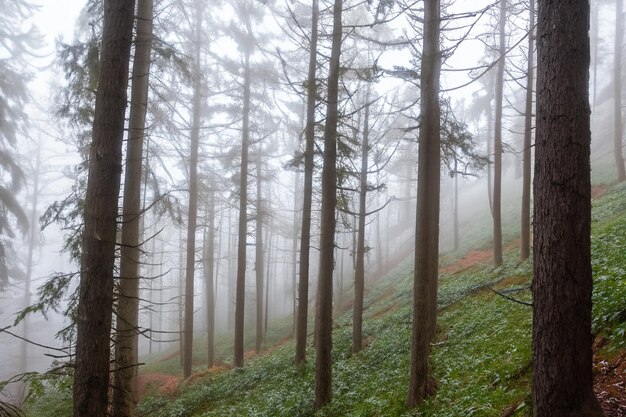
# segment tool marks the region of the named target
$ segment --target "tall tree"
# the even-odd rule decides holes
[[[93,127],[93,138],[90,149],[89,174],[84,209],[84,232],[82,246],[81,271],[78,308],[76,354],[73,393],[73,417],[103,417],[107,415],[109,379],[109,364],[113,293],[113,274],[117,226],[118,202],[122,165],[122,148],[130,55],[134,14],[134,0],[105,0],[100,71],[97,91]]]
[[[137,0],[137,25],[132,78],[129,130],[126,155],[122,221],[119,293],[117,308],[115,359],[116,371],[112,402],[112,417],[133,417],[137,401],[136,392],[136,384],[138,355],[139,284],[140,280],[139,269],[141,253],[140,248],[140,232],[142,164],[145,123],[148,100],[148,92],[150,65],[150,58],[152,47],[152,26],[153,0]]]
[[[261,161],[262,149],[259,143],[258,155],[256,159],[256,214],[255,223],[256,227],[255,246],[255,267],[256,289],[256,327],[255,350],[258,354],[261,350],[264,336],[263,319],[264,313],[263,309],[264,263],[263,222],[264,220],[264,212],[262,196],[262,176]]]
[[[420,116],[421,124],[419,134],[417,205],[416,225],[413,300],[413,315],[410,372],[407,406],[415,407],[425,398],[434,392],[435,386],[430,375],[429,360],[431,343],[434,338],[436,323],[439,235],[440,162],[441,156],[439,82],[441,62],[439,39],[440,35],[440,0],[424,0],[424,34],[420,81]]]
[[[529,7],[528,51],[527,63],[526,86],[526,97],[524,121],[525,121],[524,131],[523,152],[523,176],[522,195],[521,218],[521,229],[520,260],[523,261],[529,257],[530,251],[530,206],[531,184],[531,162],[532,154],[531,150],[533,125],[532,123],[534,71],[534,43],[535,39],[534,35],[535,17],[535,0],[529,0]]]
[[[622,150],[623,136],[622,113],[622,73],[621,69],[622,65],[622,53],[624,32],[623,19],[623,0],[616,0],[616,12],[614,56],[614,148],[614,155],[616,166],[618,181],[622,181],[626,180],[626,170]]]
[[[499,29],[499,55],[497,67],[495,86],[495,115],[494,138],[494,161],[492,214],[493,218],[493,243],[494,263],[496,267],[502,265],[502,236],[501,213],[501,193],[502,171],[502,121],[503,99],[504,74],[506,54],[506,35],[505,30],[506,24],[507,4],[507,0],[500,0]]]
[[[209,192],[207,214],[208,225],[205,229],[204,237],[203,270],[204,278],[206,289],[207,329],[207,367],[210,368],[214,365],[215,355],[215,348],[214,344],[215,336],[215,290],[216,288],[214,275],[215,263],[215,192],[212,188]]]
[[[590,240],[591,210],[590,177],[590,112],[588,91],[590,54],[589,43],[589,3],[585,0],[563,2],[540,0],[538,10],[537,45],[537,114],[534,193],[533,247],[534,251],[533,310],[533,407],[535,416],[566,417],[590,417],[603,415],[592,389],[592,337],[591,332],[592,280]]]
[[[315,133],[315,111],[317,88],[316,72],[319,11],[319,0],[312,0],[311,34],[310,39],[309,63],[307,81],[307,97],[306,116],[304,165],[304,180],[300,253],[296,334],[296,352],[295,361],[296,365],[302,364],[306,357],[306,347],[308,311],[309,270],[311,227],[311,209],[312,205]]]
[[[321,218],[319,272],[317,291],[317,304],[315,322],[315,340],[316,356],[315,379],[315,409],[319,410],[332,400],[332,313],[333,279],[335,239],[335,212],[337,200],[336,190],[337,182],[336,164],[337,154],[338,97],[339,87],[340,61],[342,38],[342,23],[343,1],[335,0],[333,11],[333,25],[331,53],[327,89],[327,103],[326,120],[324,134],[324,142],[322,178],[322,195]]]

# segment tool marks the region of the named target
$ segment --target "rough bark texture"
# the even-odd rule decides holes
[[[112,400],[112,417],[134,417],[137,402],[136,389],[138,354],[139,284],[140,279],[139,270],[141,252],[139,247],[140,243],[141,192],[144,132],[148,98],[148,88],[152,42],[152,22],[153,4],[152,0],[137,0],[137,29],[132,77],[129,130],[126,155],[123,205],[121,243],[119,294],[117,308],[115,358],[116,372]]]
[[[97,88],[92,142],[90,147],[88,179],[84,211],[84,233],[82,245],[81,270],[77,324],[77,337],[73,397],[73,417],[105,417],[107,413],[109,380],[110,344],[113,296],[113,271],[115,256],[119,191],[122,167],[122,147],[124,128],[124,119],[127,101],[127,88],[134,13],[134,0],[109,0],[104,2],[104,16],[100,62],[101,70]]]
[[[589,38],[589,3],[585,0],[565,2],[551,0],[540,0],[538,11],[537,121],[534,191],[534,215],[533,348],[533,399],[534,415],[538,417],[589,417],[602,415],[592,388],[592,364],[591,305],[592,285],[590,243],[591,206],[590,199],[590,111],[588,98]]]
[[[315,380],[315,409],[318,410],[332,400],[332,311],[335,227],[336,189],[337,124],[338,120],[338,99],[340,60],[342,37],[342,0],[334,0],[332,46],[328,79],[327,110],[324,137],[324,161],[322,175],[322,198],[319,273],[317,292],[317,304],[315,322],[315,337],[316,357]]]
[[[194,45],[193,86],[192,121],[191,126],[189,172],[189,199],[185,275],[185,294],[183,344],[183,379],[191,376],[192,368],[193,340],[194,283],[195,275],[195,261],[198,191],[198,175],[197,171],[198,159],[202,97],[202,76],[200,66],[200,56],[202,29],[202,5],[197,1],[195,13]]]
[[[621,74],[623,39],[623,0],[616,0],[616,15],[614,55],[614,147],[614,155],[616,166],[618,181],[622,181],[626,180],[626,173],[622,151],[622,136],[623,132],[622,121],[622,100],[621,96],[622,90]]]
[[[243,366],[244,344],[244,323],[245,289],[247,227],[247,202],[248,172],[249,124],[250,102],[250,70],[249,57],[250,51],[246,50],[246,54],[244,58],[244,78],[242,136],[242,148],[239,193],[240,202],[239,211],[238,241],[237,264],[236,291],[235,316],[234,359],[234,364],[237,368]]]
[[[440,174],[440,121],[439,82],[441,59],[439,48],[440,24],[440,0],[424,0],[424,35],[421,72],[420,118],[421,122],[419,137],[417,205],[414,276],[414,294],[409,388],[407,400],[407,407],[415,407],[429,395],[433,393],[435,387],[431,377],[429,365],[430,345],[433,340],[436,327],[436,307],[438,268]]]
[[[530,251],[530,204],[531,182],[531,162],[532,154],[531,150],[533,125],[532,123],[534,71],[534,48],[535,4],[535,0],[530,0],[529,15],[528,51],[527,72],[526,98],[525,109],[525,122],[523,148],[523,176],[522,195],[521,218],[520,261],[524,261],[529,257]]]
[[[215,261],[215,196],[213,191],[211,191],[208,200],[207,217],[208,225],[205,231],[204,239],[203,272],[206,291],[205,298],[207,313],[207,367],[210,368],[214,365],[215,353],[214,341],[215,337],[215,281],[214,275]]]
[[[307,93],[306,126],[305,130],[304,181],[301,235],[298,292],[297,320],[296,329],[296,352],[295,361],[296,365],[302,364],[306,357],[306,350],[308,307],[309,273],[311,227],[311,212],[313,188],[314,151],[315,129],[315,109],[317,89],[316,75],[319,8],[318,0],[312,0],[312,25],[311,30]]]
[[[365,272],[364,266],[365,260],[365,234],[367,187],[368,156],[369,148],[369,115],[370,111],[369,94],[366,94],[366,103],[364,111],[364,121],[362,151],[359,194],[358,237],[357,235],[356,262],[354,280],[353,322],[352,337],[352,352],[356,353],[360,351],[362,347],[362,333],[363,307]]]
[[[493,220],[493,241],[494,263],[496,267],[502,265],[502,239],[501,216],[501,192],[502,170],[502,119],[503,97],[504,72],[506,48],[506,39],[505,29],[507,0],[500,0],[499,33],[499,61],[497,67],[495,87],[495,115],[494,138],[494,162],[493,185],[493,204],[492,208]]]
[[[264,280],[264,255],[263,232],[263,221],[264,217],[262,197],[262,183],[261,156],[262,150],[259,148],[259,154],[256,161],[256,223],[255,252],[256,304],[256,331],[255,350],[258,354],[261,350],[264,337],[263,321],[264,311],[263,304],[264,298],[263,294]]]

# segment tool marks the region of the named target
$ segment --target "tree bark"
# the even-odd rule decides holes
[[[256,161],[256,230],[255,253],[256,300],[256,331],[255,350],[257,354],[261,352],[264,336],[263,321],[264,311],[263,307],[264,267],[263,226],[264,212],[262,197],[262,181],[261,177],[262,173],[261,166],[261,149],[259,146],[259,154]]]
[[[215,345],[214,341],[215,337],[215,281],[214,273],[215,263],[215,192],[211,189],[208,201],[207,216],[208,224],[204,236],[204,243],[203,268],[206,291],[205,298],[207,313],[207,367],[210,368],[214,366],[215,352]]]
[[[332,309],[335,229],[336,187],[337,128],[338,120],[338,101],[340,60],[342,40],[342,0],[334,0],[332,44],[328,79],[327,110],[324,137],[324,160],[322,174],[322,198],[319,273],[317,291],[317,302],[315,328],[316,365],[315,370],[315,409],[319,410],[332,400]]]
[[[235,367],[239,367],[243,366],[244,346],[244,318],[245,296],[246,252],[247,234],[247,198],[248,176],[248,159],[249,137],[250,89],[251,85],[250,74],[250,51],[246,48],[244,62],[244,81],[243,104],[242,139],[242,147],[240,181],[239,187],[240,205],[238,233],[238,245],[235,312],[234,362]]]
[[[104,2],[104,14],[100,68],[89,160],[89,175],[84,206],[84,233],[82,245],[81,268],[77,324],[77,337],[73,395],[73,417],[105,417],[107,413],[109,380],[110,344],[113,298],[113,275],[117,226],[118,204],[122,166],[122,149],[131,45],[134,14],[134,0],[109,0]]]
[[[411,354],[409,388],[407,400],[407,407],[415,407],[434,391],[435,386],[430,373],[429,360],[431,343],[434,339],[436,327],[439,231],[440,177],[440,121],[439,82],[441,59],[439,48],[440,24],[440,0],[424,0],[424,34],[420,86],[421,84],[420,115],[421,125],[419,133],[418,176],[414,279],[414,290]]]
[[[535,7],[535,0],[530,0],[529,15],[528,46],[527,75],[526,97],[525,110],[525,122],[523,146],[523,177],[522,192],[521,225],[520,261],[526,260],[530,254],[530,213],[531,179],[531,162],[532,154],[531,150],[532,138],[532,131],[533,127],[532,123],[534,71],[534,45]]]
[[[309,268],[311,228],[311,214],[313,187],[315,124],[315,111],[317,88],[316,70],[319,11],[319,0],[312,0],[312,20],[307,89],[307,103],[305,137],[305,157],[302,220],[300,247],[299,279],[298,288],[298,304],[296,332],[296,354],[295,361],[296,365],[301,365],[306,357],[306,347],[308,312]]]
[[[369,115],[370,111],[369,94],[369,85],[365,100],[363,136],[360,179],[359,196],[358,233],[357,239],[356,256],[356,262],[354,278],[353,324],[352,335],[352,353],[358,353],[362,347],[362,331],[363,309],[364,287],[364,280],[365,272],[364,268],[365,248],[365,229],[366,215],[367,187],[368,156],[369,150]]]
[[[141,194],[144,132],[148,100],[148,89],[152,43],[153,0],[137,0],[137,31],[135,43],[135,52],[132,73],[129,131],[126,156],[121,241],[119,293],[117,308],[115,359],[116,370],[115,377],[115,385],[112,396],[112,417],[134,417],[137,402],[136,385],[138,358],[139,283],[140,279],[139,268],[141,255],[140,246],[141,204]]]
[[[495,115],[494,138],[494,162],[493,185],[493,241],[494,263],[496,267],[502,266],[502,237],[501,214],[501,193],[502,171],[502,123],[504,74],[506,47],[506,32],[505,34],[507,0],[500,0],[499,33],[499,61],[497,67],[495,89]]]
[[[590,177],[590,113],[588,92],[589,84],[589,3],[585,0],[562,2],[540,0],[538,10],[537,120],[534,193],[534,219],[533,342],[533,404],[535,416],[566,417],[590,417],[603,415],[592,389],[592,354],[591,313],[592,279],[590,242],[591,208]]]
[[[623,39],[623,0],[616,0],[616,13],[614,61],[614,152],[617,174],[617,178],[619,182],[626,180],[626,173],[622,151],[623,136],[622,117],[622,97],[621,99],[622,88],[621,75]]]

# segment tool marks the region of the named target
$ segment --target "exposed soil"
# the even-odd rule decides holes
[[[599,197],[603,194],[605,193],[608,188],[609,187],[605,184],[598,184],[600,185],[595,185],[591,187],[591,195],[592,199],[595,199]]]
[[[465,256],[458,260],[444,267],[440,268],[440,273],[453,275],[464,271],[478,264],[483,264],[489,262],[493,257],[493,253],[491,249],[487,249],[485,250],[470,250]]]
[[[594,355],[594,391],[606,416],[604,417],[626,417],[626,350],[622,350],[611,354],[602,353],[601,347],[607,342],[603,339],[599,338],[594,345],[595,354]]]
[[[143,399],[148,393],[155,391],[163,395],[174,395],[178,389],[181,378],[173,375],[161,373],[145,373],[143,374],[139,374],[137,380],[137,394],[139,400]]]

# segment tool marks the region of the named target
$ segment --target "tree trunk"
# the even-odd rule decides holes
[[[364,268],[365,248],[365,227],[366,217],[367,183],[368,160],[369,146],[369,115],[370,111],[369,94],[369,85],[366,97],[366,102],[364,110],[364,121],[362,151],[359,194],[358,234],[356,252],[356,262],[354,278],[353,324],[352,335],[352,353],[358,353],[362,347],[362,329],[363,309],[364,287],[364,280],[365,272]]]
[[[100,62],[100,74],[97,88],[92,140],[89,159],[89,176],[84,206],[84,233],[82,245],[81,268],[77,324],[77,337],[73,395],[73,417],[105,417],[107,413],[109,380],[110,346],[113,299],[113,273],[115,258],[118,206],[118,200],[122,167],[122,150],[132,34],[134,14],[134,0],[107,0],[104,5],[104,16]]]
[[[456,251],[459,249],[459,224],[458,201],[458,179],[459,175],[457,171],[458,169],[458,162],[459,161],[455,160],[454,188],[453,205],[453,250]]]
[[[540,0],[538,11],[537,121],[536,140],[534,194],[534,218],[533,343],[533,404],[535,416],[566,417],[603,416],[592,389],[592,337],[591,333],[592,283],[590,237],[591,214],[590,171],[590,113],[588,92],[589,80],[589,5],[587,1],[559,2]]]
[[[319,273],[317,291],[317,302],[315,328],[316,365],[315,370],[315,409],[318,410],[332,400],[332,310],[334,255],[336,192],[336,167],[339,81],[340,59],[342,39],[342,0],[334,0],[332,45],[328,80],[327,111],[324,135],[324,159],[322,175],[322,196]]]
[[[414,278],[414,292],[410,374],[407,407],[415,407],[426,397],[435,391],[431,376],[429,364],[430,348],[436,326],[439,228],[440,172],[440,121],[439,82],[441,59],[439,49],[440,23],[440,0],[426,0],[424,4],[424,43],[422,57],[420,115],[421,125],[419,133],[418,179]]]
[[[206,291],[207,325],[207,368],[213,367],[215,356],[215,349],[214,345],[215,333],[215,279],[214,275],[215,259],[215,192],[211,189],[208,201],[207,216],[208,224],[204,236],[204,243],[203,268]]]
[[[506,46],[506,36],[505,29],[507,0],[500,0],[499,33],[499,60],[497,68],[495,90],[495,110],[494,143],[494,162],[493,185],[493,242],[494,264],[497,268],[502,265],[502,237],[501,214],[501,193],[502,171],[502,122],[503,100],[503,93]]]
[[[247,227],[247,202],[248,168],[249,128],[250,98],[250,89],[251,85],[250,74],[250,51],[246,48],[244,60],[244,85],[243,100],[242,145],[241,166],[239,190],[240,202],[237,265],[235,319],[234,358],[234,364],[237,368],[243,366],[244,346],[244,324],[245,290]]]
[[[137,30],[135,52],[132,73],[129,131],[126,156],[121,239],[119,294],[117,307],[115,359],[116,370],[112,401],[112,417],[134,417],[137,402],[136,385],[138,358],[139,285],[140,279],[139,268],[141,255],[140,244],[142,166],[144,133],[148,96],[148,89],[150,65],[150,56],[152,48],[152,28],[153,0],[137,0]]]
[[[185,300],[183,342],[183,379],[191,376],[192,368],[193,342],[194,281],[195,275],[195,243],[197,223],[198,179],[197,167],[198,159],[202,97],[202,76],[200,66],[200,59],[202,28],[202,5],[196,1],[195,22],[196,26],[194,32],[195,37],[194,44],[193,85],[193,95],[189,171],[189,198],[185,276]]]
[[[318,0],[312,0],[312,20],[307,90],[307,106],[305,136],[306,141],[304,158],[305,158],[303,199],[300,253],[297,323],[296,328],[296,354],[295,361],[296,365],[301,365],[306,357],[306,347],[308,312],[309,268],[311,228],[311,214],[313,186],[315,126],[315,109],[317,89],[316,73],[319,8]]]
[[[622,102],[621,95],[622,91],[621,74],[622,59],[623,37],[623,0],[616,0],[616,16],[615,35],[614,64],[614,154],[617,172],[617,177],[619,182],[626,180],[626,173],[622,151]]]
[[[227,272],[228,286],[227,309],[227,328],[230,330],[234,328],[234,317],[235,295],[235,282],[233,274],[234,266],[233,268],[234,258],[233,254],[235,245],[233,237],[234,234],[232,229],[233,224],[232,217],[233,210],[228,206],[228,242]]]
[[[528,46],[527,79],[525,113],[525,123],[523,147],[523,178],[522,193],[521,226],[520,261],[524,261],[529,257],[530,251],[530,209],[531,175],[531,162],[532,154],[531,150],[532,138],[532,131],[533,127],[532,123],[534,71],[534,62],[533,58],[534,50],[535,0],[530,0],[529,15]]]
[[[259,154],[256,163],[256,228],[255,255],[256,296],[256,331],[255,350],[257,354],[261,352],[264,335],[263,328],[263,318],[264,312],[263,307],[264,265],[263,230],[264,209],[262,200],[261,157],[261,147],[259,147]]]

